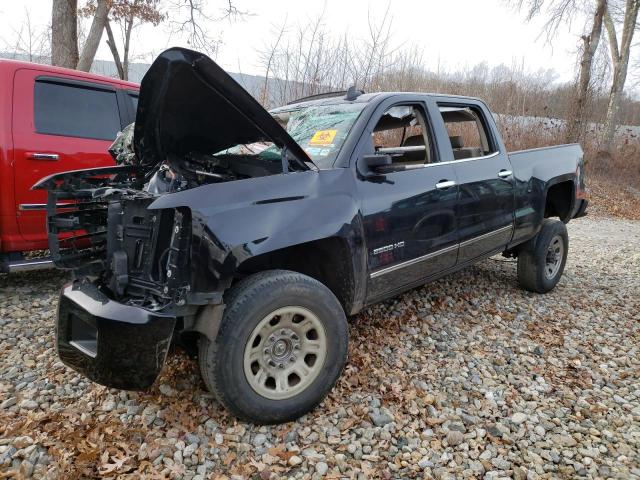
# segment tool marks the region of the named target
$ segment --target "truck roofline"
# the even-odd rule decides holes
[[[387,91],[383,92],[374,92],[361,94],[355,100],[348,100],[342,95],[338,95],[343,92],[328,92],[328,94],[334,93],[337,95],[311,99],[291,102],[275,108],[270,111],[274,112],[295,109],[301,107],[308,106],[331,105],[353,103],[370,103],[374,101],[381,102],[389,98],[397,96],[411,96],[415,99],[421,97],[425,99],[433,98],[446,100],[451,99],[463,101],[471,101],[485,103],[482,99],[475,97],[430,92],[392,91]]]
[[[0,61],[0,70],[16,70],[24,68],[27,69],[36,69],[45,70],[49,72],[72,76],[88,80],[106,82],[137,90],[141,87],[137,83],[87,72],[49,65],[17,60],[1,58]]]

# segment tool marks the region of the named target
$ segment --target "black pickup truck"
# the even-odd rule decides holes
[[[497,254],[516,257],[518,282],[526,289],[543,294],[555,287],[562,274],[568,252],[567,221],[585,214],[582,151],[578,144],[507,153],[488,107],[474,98],[417,93],[364,93],[354,90],[304,99],[267,112],[214,62],[198,52],[175,48],[162,52],[143,79],[129,158],[119,166],[69,172],[44,178],[34,188],[48,189],[48,226],[51,254],[58,267],[73,271],[72,281],[61,291],[57,320],[57,348],[63,362],[100,384],[123,389],[148,389],[162,368],[172,339],[196,347],[204,383],[235,416],[262,424],[293,420],[316,406],[335,384],[347,359],[348,331],[346,318],[372,304]]]

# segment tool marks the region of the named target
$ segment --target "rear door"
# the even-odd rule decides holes
[[[503,146],[497,137],[494,123],[488,111],[480,102],[456,102],[438,102],[437,106],[449,139],[446,149],[456,173],[458,188],[457,217],[460,246],[458,257],[458,264],[465,263],[488,253],[504,248],[510,242],[513,232],[514,198],[514,182],[510,161]]]
[[[402,102],[382,105],[378,114],[373,116],[370,130],[362,141],[364,145],[359,156],[373,153],[374,149],[380,153],[392,152],[394,159],[393,167],[399,169],[386,174],[384,181],[374,182],[362,178],[358,180],[359,196],[362,200],[361,210],[363,215],[369,267],[368,301],[373,301],[408,285],[416,283],[455,265],[457,253],[457,243],[455,209],[457,194],[454,169],[452,165],[441,162],[433,140],[433,132],[423,102]]]
[[[117,133],[131,120],[130,106],[126,105],[127,98],[112,85],[82,81],[61,76],[54,76],[49,72],[32,69],[17,70],[14,80],[13,115],[14,166],[15,201],[19,227],[28,248],[40,248],[39,243],[46,242],[44,206],[46,199],[46,192],[29,190],[31,186],[44,176],[64,171],[111,165],[113,161],[107,150]]]

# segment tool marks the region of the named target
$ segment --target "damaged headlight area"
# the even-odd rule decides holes
[[[73,271],[74,277],[89,279],[108,297],[124,304],[142,307],[151,311],[163,311],[169,307],[179,307],[185,304],[189,288],[191,225],[191,214],[189,208],[149,209],[150,204],[162,193],[149,188],[150,184],[140,177],[135,166],[120,166],[59,174],[42,180],[36,188],[47,188],[49,197],[47,208],[49,243],[52,257],[57,267]]]

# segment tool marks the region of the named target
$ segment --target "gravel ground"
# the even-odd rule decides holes
[[[294,423],[269,428],[240,423],[226,413],[203,388],[195,362],[182,353],[174,354],[151,392],[135,393],[112,390],[92,384],[60,363],[55,356],[53,329],[57,291],[65,277],[55,272],[0,276],[0,476],[61,478],[146,476],[192,478],[408,478],[640,478],[640,222],[587,217],[570,224],[570,255],[564,277],[553,293],[542,296],[518,290],[514,263],[498,257],[372,308],[352,319],[349,363],[338,386],[319,408]]]

